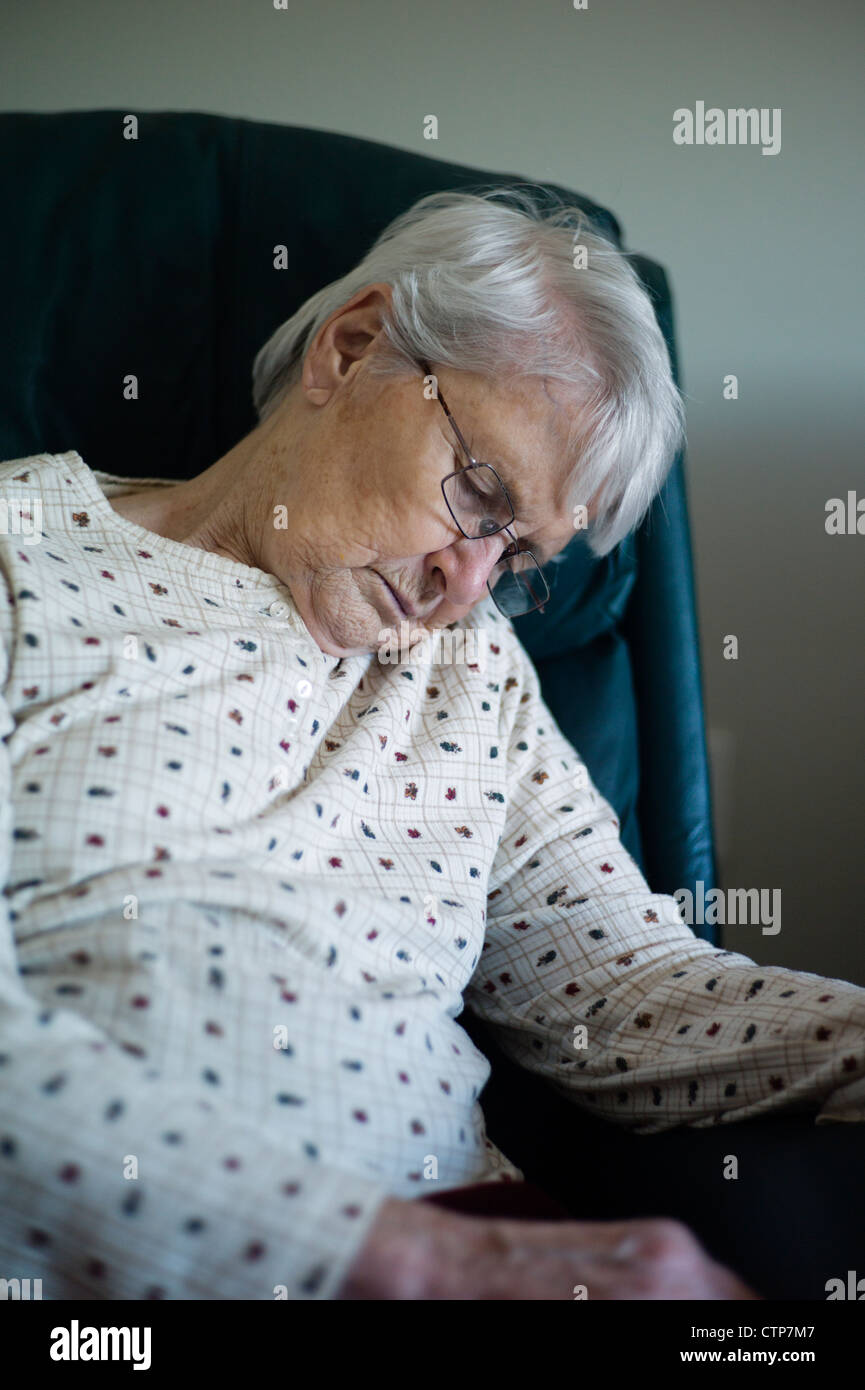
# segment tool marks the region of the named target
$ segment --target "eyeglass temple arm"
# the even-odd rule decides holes
[[[477,461],[473,456],[440,391],[437,377],[428,362],[419,358],[419,365],[423,368],[425,375],[434,377],[436,384],[436,397],[443,409],[454,431],[465,454],[472,465],[476,465]]]
[[[440,391],[438,383],[438,378],[427,361],[423,359],[417,359],[426,376],[432,376],[436,382],[436,397],[441,405],[467,457],[473,466],[477,466],[477,461],[473,456]],[[512,515],[515,515],[513,504],[509,494],[503,482],[499,480],[511,509]],[[506,525],[502,529],[506,531],[519,551],[519,541]]]
[[[473,457],[466,442],[449,409],[440,391],[437,376],[433,371],[430,364],[424,359],[418,359],[418,363],[425,375],[433,377],[436,383],[436,397],[443,409],[467,457],[473,465],[477,462]],[[520,539],[514,536],[509,525],[501,527],[511,539],[511,544],[516,546],[516,553],[520,553]],[[536,600],[536,606],[542,613],[549,596],[549,588],[541,571],[541,579],[547,589],[547,593],[542,600]],[[487,587],[492,597],[492,588],[488,583]],[[505,488],[505,493],[510,504],[510,498]],[[532,587],[528,584],[529,591],[534,594]],[[513,513],[513,506],[511,502],[511,509]]]

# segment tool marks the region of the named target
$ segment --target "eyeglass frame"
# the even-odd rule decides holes
[[[515,509],[506,485],[493,465],[476,459],[472,454],[467,443],[439,389],[438,378],[428,362],[423,359],[416,359],[425,376],[434,377],[436,398],[444,411],[468,463],[463,469],[456,470],[441,480],[442,493],[449,512],[462,535],[469,540],[485,539],[504,530],[513,540],[495,563],[499,564],[520,555],[529,555],[546,592],[544,597],[524,612],[514,615],[506,614],[495,599],[494,588],[487,580],[488,591],[498,609],[505,617],[522,617],[538,610],[542,612],[551,595],[550,587],[534,554],[527,546],[521,550],[521,540],[513,535],[509,528],[515,521]],[[455,514],[447,496],[445,484],[465,471],[480,467],[489,468],[497,479],[511,512],[510,521],[481,536],[470,536],[465,531]]]

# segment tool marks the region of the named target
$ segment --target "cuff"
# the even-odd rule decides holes
[[[862,1077],[850,1084],[836,1089],[826,1101],[816,1116],[815,1123],[820,1124],[840,1122],[865,1122],[865,1077]]]

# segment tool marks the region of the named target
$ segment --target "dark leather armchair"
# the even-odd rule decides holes
[[[523,181],[336,134],[198,113],[156,113],[139,115],[137,139],[125,139],[124,112],[105,111],[0,115],[0,196],[6,211],[0,226],[0,259],[6,327],[0,343],[0,459],[77,449],[89,466],[124,475],[190,478],[219,457],[256,423],[249,390],[252,357],[268,336],[308,295],[350,269],[384,225],[423,194],[438,190]],[[570,545],[546,613],[517,620],[517,630],[538,668],[548,705],[619,815],[623,840],[656,892],[716,884],[683,458],[679,457],[645,524],[604,560],[594,559],[579,533]],[[461,1018],[494,1065],[483,1099],[492,1137],[539,1182],[548,1175],[536,1135],[555,1136],[567,1103],[501,1056],[479,1022]],[[670,295],[664,269],[643,256],[632,261],[649,290],[677,367]],[[616,216],[581,195],[568,193],[619,246],[623,237]],[[121,382],[128,373],[138,377],[138,400],[125,400]],[[287,246],[287,270],[273,269],[273,247]],[[713,927],[702,926],[697,933],[713,941]]]

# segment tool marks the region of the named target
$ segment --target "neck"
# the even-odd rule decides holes
[[[249,505],[250,498],[261,494],[255,462],[257,440],[255,431],[195,478],[164,488],[148,488],[109,499],[111,506],[119,515],[161,536],[254,566],[261,567]]]

